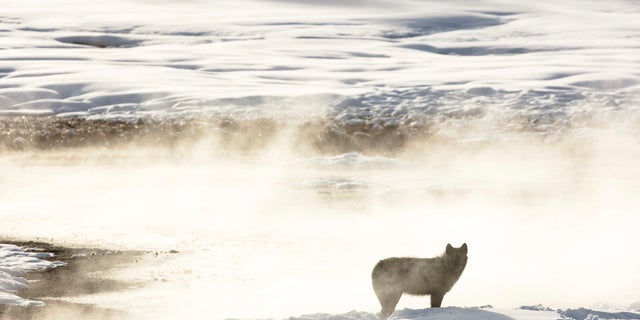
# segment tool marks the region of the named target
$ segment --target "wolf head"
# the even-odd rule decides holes
[[[466,243],[465,243],[459,248],[454,248],[451,244],[447,244],[445,253],[447,257],[453,261],[455,265],[458,265],[463,267],[466,265],[467,259],[468,248]]]

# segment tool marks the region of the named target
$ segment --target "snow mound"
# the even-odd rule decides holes
[[[410,309],[404,309],[393,314],[389,319],[418,319],[451,320],[465,319],[484,320],[512,320],[511,317],[499,313],[477,308],[469,308],[449,307],[447,308],[440,308],[420,309],[416,310]]]
[[[460,320],[516,320],[512,316],[506,315],[499,311],[487,310],[483,308],[471,308],[448,307],[444,308],[412,309],[405,309],[394,312],[389,318],[391,320]],[[347,313],[335,315],[320,313],[288,318],[290,320],[379,320],[378,315],[370,313],[357,311],[354,310]],[[537,317],[540,319],[557,319],[558,314],[554,313],[555,317]],[[516,319],[526,319],[526,315],[522,315]]]
[[[375,314],[353,310],[353,311],[338,315],[334,315],[323,313],[304,315],[297,317],[290,317],[289,320],[377,320],[379,319]]]
[[[8,244],[0,244],[0,305],[4,304],[8,304],[24,306],[41,306],[45,304],[42,302],[25,299],[11,293],[28,288],[28,280],[23,277],[24,273],[28,272],[44,270],[66,265],[65,263],[58,261],[54,261],[44,260],[55,257],[52,253],[43,252],[39,249],[35,248],[26,248]]]
[[[461,308],[463,307],[448,307],[444,308],[410,309],[398,310],[390,316],[389,320],[528,320],[532,319],[547,320],[567,319],[582,320],[609,319],[640,319],[640,314],[628,312],[605,312],[582,308],[553,311],[546,308],[542,310],[532,309],[497,309],[481,307]],[[291,317],[287,320],[380,320],[376,314],[354,310],[343,314],[333,314],[321,313],[304,315],[296,317]],[[527,307],[541,307],[539,306],[524,306]]]
[[[541,304],[536,304],[538,305],[524,305],[518,308],[522,310],[543,311],[553,311],[553,309],[546,307]]]
[[[608,319],[640,319],[640,314],[636,313],[628,312],[611,312],[599,311],[590,309],[582,308],[572,309],[560,310],[559,314],[568,318],[579,320],[585,320]]]

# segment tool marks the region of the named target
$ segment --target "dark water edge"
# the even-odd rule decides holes
[[[10,306],[0,305],[0,319],[12,320],[16,319],[33,320],[46,320],[69,319],[103,320],[122,319],[127,320],[140,319],[133,315],[125,312],[113,309],[99,308],[93,305],[87,304],[72,303],[60,301],[47,301],[47,305],[43,307],[32,307]]]
[[[38,320],[61,319],[139,319],[135,315],[115,309],[101,308],[91,304],[77,303],[55,300],[59,298],[126,290],[143,286],[143,284],[126,282],[103,278],[97,275],[112,269],[135,263],[144,255],[149,253],[142,251],[125,251],[91,248],[79,248],[67,247],[39,241],[21,241],[0,239],[0,243],[12,244],[23,247],[39,248],[56,255],[51,260],[64,262],[68,265],[36,272],[30,272],[24,275],[29,281],[29,288],[15,293],[21,297],[32,300],[42,301],[47,304],[42,307],[27,307],[11,305],[0,305],[0,319],[21,319]]]

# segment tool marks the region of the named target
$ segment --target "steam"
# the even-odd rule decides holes
[[[55,5],[28,6],[21,2],[4,3],[0,24],[3,54],[0,64],[0,236],[66,245],[179,253],[151,255],[130,266],[109,271],[105,276],[146,285],[119,292],[67,297],[62,299],[130,312],[136,318],[167,319],[283,318],[312,312],[378,311],[379,305],[371,287],[371,269],[380,259],[392,256],[433,257],[447,244],[469,243],[469,262],[460,280],[444,299],[444,305],[513,307],[541,303],[550,307],[587,307],[602,303],[625,306],[638,301],[640,259],[631,245],[638,243],[640,167],[637,54],[637,9],[628,2],[537,1],[528,5],[499,0],[473,1],[393,1],[393,8],[379,0],[176,1],[116,0],[78,6],[76,1],[55,1]],[[403,297],[397,308],[428,306],[424,298]],[[44,315],[51,319],[68,318],[64,311]]]
[[[639,241],[635,228],[640,207],[635,196],[639,192],[640,171],[632,165],[640,154],[640,145],[629,131],[591,128],[586,134],[580,129],[553,140],[527,134],[514,141],[416,140],[403,153],[375,162],[374,153],[355,156],[314,154],[294,148],[296,135],[283,128],[265,147],[242,153],[222,152],[221,138],[211,135],[188,147],[168,150],[160,147],[55,149],[45,152],[22,151],[3,158],[0,189],[0,208],[8,236],[28,238],[36,237],[61,243],[121,249],[178,250],[179,254],[167,257],[150,257],[110,275],[114,278],[147,283],[147,288],[72,298],[76,302],[87,302],[157,318],[283,317],[312,312],[342,312],[352,309],[374,311],[379,308],[370,283],[370,271],[377,260],[391,256],[435,257],[448,242],[458,246],[465,241],[470,246],[468,266],[458,283],[445,298],[444,305],[489,305],[510,307],[533,302],[558,307],[604,303],[630,305],[640,281],[636,275],[640,260],[628,252],[630,244]],[[403,297],[398,307],[426,307],[425,299]],[[337,156],[362,165],[346,165],[335,161]],[[324,157],[329,160],[317,166],[310,160]]]

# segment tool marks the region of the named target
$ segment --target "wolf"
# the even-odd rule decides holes
[[[467,263],[468,248],[466,242],[459,248],[455,248],[448,244],[444,253],[438,257],[428,258],[394,257],[381,260],[374,267],[372,273],[372,283],[374,291],[382,307],[381,312],[382,319],[388,318],[393,312],[399,300],[403,293],[420,296],[430,295],[432,309],[440,307],[444,296],[450,290],[460,277]]]

